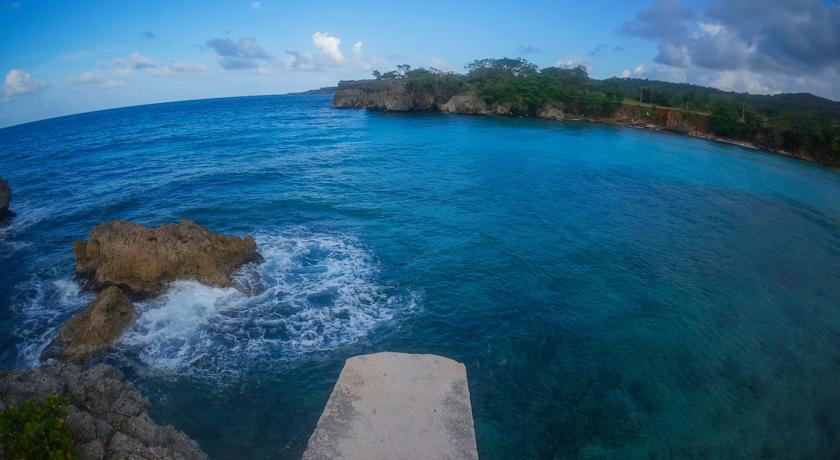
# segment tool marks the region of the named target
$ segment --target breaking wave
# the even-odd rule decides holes
[[[284,234],[257,236],[258,248],[265,260],[262,264],[245,266],[234,276],[241,289],[212,287],[192,281],[177,281],[158,299],[135,303],[140,318],[120,339],[116,347],[122,356],[139,362],[149,371],[186,373],[213,376],[236,375],[244,369],[286,362],[354,342],[380,324],[393,318],[397,313],[414,309],[415,295],[377,282],[378,270],[373,256],[354,238],[312,233],[298,229]]]
[[[93,294],[80,291],[78,284],[71,279],[46,280],[40,277],[34,277],[17,287],[22,294],[19,300],[12,304],[16,306],[13,310],[20,318],[15,329],[15,336],[19,338],[17,346],[17,364],[21,367],[33,367],[39,364],[41,353],[46,346],[56,335],[61,324],[75,312],[80,310],[94,298]]]

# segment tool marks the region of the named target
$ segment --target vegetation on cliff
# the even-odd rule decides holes
[[[65,399],[53,394],[48,396],[42,403],[29,399],[18,405],[11,405],[0,411],[0,457],[10,459],[53,460],[68,460],[80,458],[69,426],[65,422],[65,418],[70,412]]]
[[[386,72],[374,71],[373,76],[378,80],[401,80],[413,100],[444,101],[436,106],[440,108],[450,97],[468,94],[478,97],[487,107],[486,113],[544,117],[546,113],[559,114],[548,118],[560,118],[564,115],[613,120],[621,115],[615,112],[621,107],[641,109],[634,112],[643,114],[640,120],[651,121],[650,109],[668,108],[663,126],[670,129],[674,123],[686,127],[678,130],[686,131],[751,143],[768,149],[785,151],[800,157],[831,165],[840,165],[840,103],[808,94],[757,95],[730,92],[694,85],[629,78],[592,79],[584,66],[567,68],[551,67],[541,69],[524,59],[479,59],[467,65],[465,74],[401,65],[395,70]],[[482,113],[472,109],[467,113]]]
[[[840,103],[808,94],[757,95],[724,91],[696,85],[671,83],[641,79],[628,79],[612,78],[603,81],[603,85],[618,86],[631,98],[642,103],[708,114],[710,130],[717,136],[749,142],[764,147],[808,156],[822,163],[833,164],[840,163]]]
[[[445,72],[432,68],[411,69],[408,65],[397,66],[397,70],[383,73],[374,70],[373,75],[379,80],[407,80],[407,90],[414,92],[431,92],[435,90],[445,93],[474,92],[489,106],[505,106],[506,112],[514,115],[533,116],[550,105],[568,113],[590,116],[611,114],[621,103],[624,95],[618,86],[605,86],[590,78],[585,67],[581,66],[570,68],[549,67],[542,69],[524,59],[478,59],[467,66],[467,74],[463,75],[452,72]]]

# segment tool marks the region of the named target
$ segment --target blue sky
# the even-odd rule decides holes
[[[702,83],[728,89],[758,92],[809,91],[835,99],[840,98],[840,31],[840,13],[836,3],[816,0],[767,1],[746,20],[741,18],[751,2],[740,0],[709,2],[650,1],[566,2],[549,1],[415,2],[342,2],[249,0],[190,2],[148,1],[144,2],[0,0],[0,126],[97,109],[175,100],[291,92],[332,85],[341,79],[366,78],[374,68],[386,70],[403,63],[460,71],[471,60],[485,57],[522,56],[542,66],[585,64],[595,78],[623,75]],[[810,42],[802,43],[803,30],[816,30]]]

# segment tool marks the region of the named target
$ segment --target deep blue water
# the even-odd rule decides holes
[[[122,368],[152,400],[152,416],[189,433],[214,459],[298,457],[302,452],[346,357],[384,350],[442,354],[467,364],[480,455],[488,458],[840,458],[840,173],[804,162],[674,135],[590,124],[423,114],[392,114],[330,109],[330,96],[276,96],[181,102],[84,114],[0,129],[0,175],[10,179],[17,218],[0,236],[0,368],[37,366],[39,352],[61,323],[91,300],[74,282],[71,245],[104,220],[126,219],[154,225],[188,217],[217,232],[254,235],[267,263],[241,272],[242,280],[260,279],[269,290],[257,297],[189,282],[176,283],[163,299],[136,304],[142,316],[106,359]]]

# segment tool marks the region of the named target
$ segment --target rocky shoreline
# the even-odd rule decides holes
[[[54,358],[82,364],[105,351],[132,325],[136,318],[132,301],[158,296],[169,283],[179,280],[195,280],[205,284],[225,287],[236,286],[231,276],[238,267],[250,262],[261,263],[254,239],[249,236],[243,238],[213,233],[190,220],[184,220],[177,224],[165,224],[157,228],[150,228],[140,224],[122,221],[107,222],[96,227],[91,231],[87,241],[76,241],[73,248],[76,261],[76,274],[84,288],[99,293],[89,306],[62,326],[57,337],[48,345],[43,354],[44,359]]]
[[[207,456],[196,443],[183,433],[170,426],[162,426],[155,423],[148,415],[149,401],[131,384],[119,370],[104,364],[89,368],[67,363],[57,363],[36,369],[0,373],[0,411],[11,405],[21,405],[26,399],[42,402],[50,395],[65,397],[70,411],[64,420],[77,444],[80,457],[85,460],[124,459],[138,459],[205,460]]]
[[[511,109],[503,104],[486,104],[471,88],[464,91],[448,91],[444,88],[427,88],[420,90],[411,87],[408,80],[360,80],[339,82],[333,98],[333,107],[388,111],[412,112],[416,111],[437,112],[452,114],[495,116],[511,116]],[[624,103],[610,116],[590,117],[564,112],[562,107],[546,106],[534,116],[545,119],[592,122],[659,131],[665,131],[688,136],[735,145],[798,159],[840,169],[840,164],[826,163],[805,152],[790,152],[738,140],[715,136],[709,126],[708,115],[668,107],[630,104]]]
[[[187,460],[207,458],[196,443],[171,426],[162,427],[153,422],[147,412],[149,403],[119,370],[104,364],[85,366],[106,352],[137,318],[132,301],[157,296],[171,283],[178,280],[195,280],[208,285],[242,288],[235,283],[232,273],[244,264],[262,262],[253,237],[240,237],[213,233],[188,219],[176,224],[165,224],[155,228],[124,221],[107,222],[94,228],[86,241],[75,241],[73,250],[76,261],[76,274],[83,288],[97,292],[96,298],[84,309],[64,324],[41,356],[48,364],[36,369],[0,373],[0,410],[12,405],[17,406],[28,400],[42,402],[52,395],[64,397],[71,411],[62,422],[69,426],[82,459],[162,459]]]

